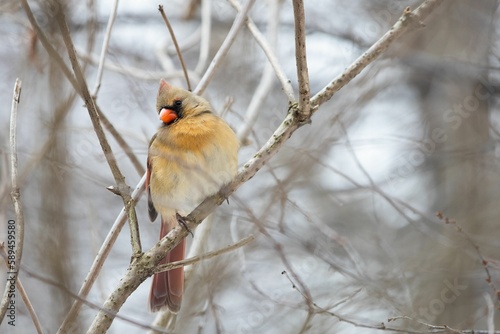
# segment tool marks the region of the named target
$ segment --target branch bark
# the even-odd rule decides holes
[[[299,113],[300,111],[299,119],[303,122],[309,119],[311,114],[310,105],[310,88],[306,53],[305,30],[305,21],[304,4],[302,0],[293,0],[293,4],[295,28],[295,45],[296,61],[297,73],[299,88]]]

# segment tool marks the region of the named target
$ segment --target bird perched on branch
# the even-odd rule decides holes
[[[183,89],[172,86],[162,79],[157,98],[156,109],[163,124],[150,141],[148,153],[146,188],[148,196],[148,208],[150,219],[154,222],[159,212],[161,219],[160,238],[164,237],[169,231],[178,225],[178,217],[188,214],[205,198],[216,193],[222,186],[230,182],[237,173],[237,165],[238,141],[233,131],[225,121],[213,114],[210,104],[203,98]],[[157,311],[165,305],[174,313],[180,309],[183,294],[184,276],[183,267],[154,275],[150,295],[150,310]],[[183,260],[185,256],[186,240],[184,239],[167,254],[160,264]]]

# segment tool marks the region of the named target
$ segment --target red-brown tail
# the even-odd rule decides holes
[[[184,270],[182,267],[165,272],[162,272],[154,275],[149,299],[151,311],[155,312],[161,309],[165,305],[174,313],[178,312],[180,308],[183,294],[184,276]],[[185,256],[186,239],[183,239],[176,247],[172,249],[160,263],[163,264],[183,260]],[[167,235],[170,230],[162,216],[160,235],[160,239]]]

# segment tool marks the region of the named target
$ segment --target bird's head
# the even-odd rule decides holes
[[[162,122],[167,125],[171,124],[181,119],[196,116],[202,113],[211,112],[211,108],[208,102],[203,98],[199,96],[181,88],[173,86],[168,83],[163,79],[161,79],[156,106],[159,117]]]

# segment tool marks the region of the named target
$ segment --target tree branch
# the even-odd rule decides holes
[[[138,226],[134,203],[130,195],[130,187],[126,184],[125,179],[119,168],[115,157],[104,132],[99,119],[99,115],[94,100],[91,96],[79,63],[77,57],[67,24],[63,10],[60,3],[56,1],[56,13],[55,17],[65,43],[69,58],[72,65],[78,87],[81,93],[88,111],[93,126],[104,154],[114,178],[125,206],[129,221],[132,247],[133,251],[133,258],[138,256],[142,253]]]
[[[174,45],[183,71],[186,82],[187,88],[187,90],[191,91],[191,86],[188,74],[185,63],[174,32],[172,27],[166,15],[162,5],[159,5],[159,11],[167,27]]]
[[[222,61],[227,54],[240,30],[241,30],[243,24],[246,20],[247,15],[255,0],[247,0],[247,1],[241,12],[237,16],[228,34],[217,52],[201,80],[194,91],[195,94],[202,95],[208,84],[213,77],[215,72],[222,63]]]
[[[426,19],[433,10],[443,2],[443,0],[426,0],[416,9],[412,12],[408,6],[399,20],[395,23],[391,29],[387,32],[364,53],[351,65],[345,71],[335,78],[319,92],[312,97],[311,102],[311,106],[314,113],[318,107],[333,97],[333,95],[353,79],[365,68],[370,64],[391,45],[396,40],[409,31],[413,31],[415,27],[422,27],[422,21]]]
[[[95,86],[92,95],[93,99],[97,99],[97,95],[101,85],[102,77],[104,69],[104,65],[107,52],[112,29],[116,16],[118,5],[119,0],[114,0],[113,8],[112,9],[108,22],[105,34],[99,62],[98,70],[97,73]]]
[[[59,66],[74,89],[79,95],[83,99],[82,91],[80,90],[75,78],[66,64],[57,51],[54,49],[37,22],[26,0],[21,0],[21,4],[27,16],[41,43],[49,55]],[[118,143],[127,155],[138,172],[142,175],[144,172],[142,165],[134,154],[132,154],[132,150],[123,138],[109,121],[104,116],[104,115],[96,103],[96,106],[102,122]],[[90,60],[95,61],[92,57]],[[100,63],[97,60],[96,63]]]
[[[255,239],[254,235],[250,235],[247,237],[242,239],[237,242],[227,246],[214,251],[192,257],[184,260],[171,262],[163,265],[157,266],[155,269],[155,273],[157,273],[171,270],[189,265],[191,265],[201,261],[207,260],[231,251],[239,248],[244,246]]]
[[[303,122],[309,120],[311,112],[310,107],[310,88],[306,54],[305,31],[305,22],[304,5],[302,0],[293,0],[293,4],[295,27],[295,46],[296,60],[297,74],[299,86],[299,106],[298,111],[300,112],[299,119]]]

